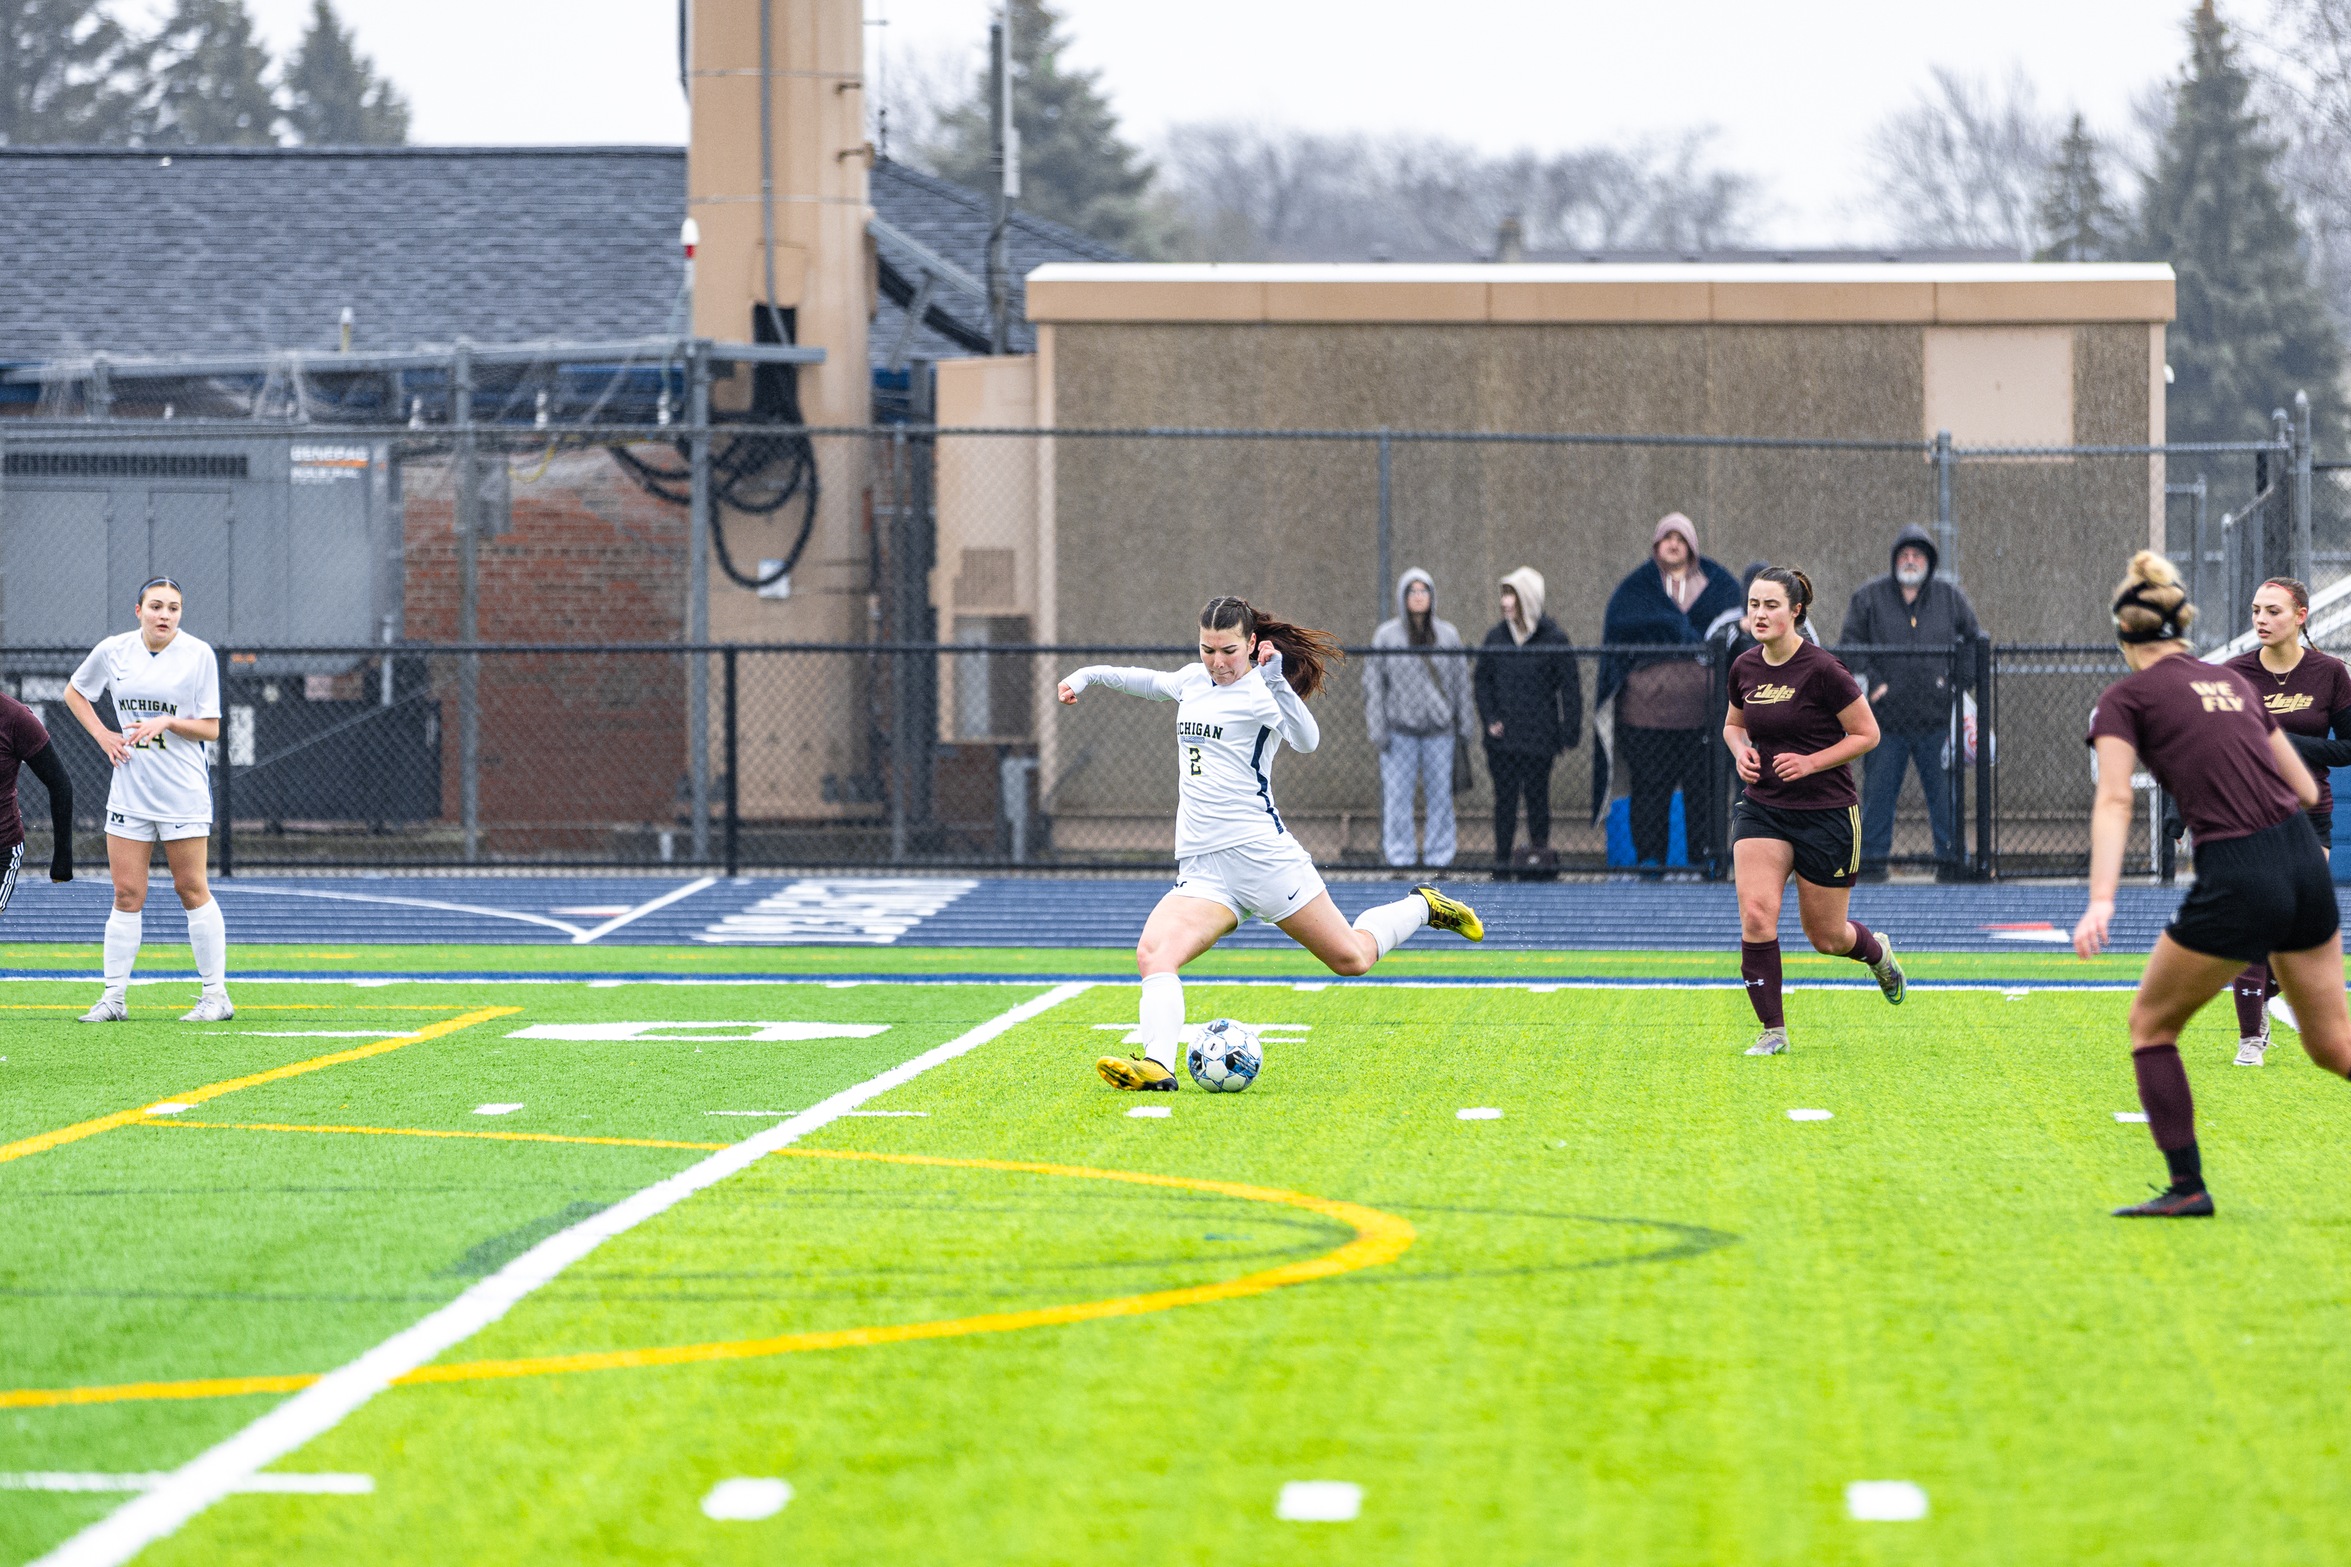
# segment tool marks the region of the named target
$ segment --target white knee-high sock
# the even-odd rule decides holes
[[[1185,1005],[1181,977],[1173,972],[1146,976],[1142,979],[1139,1007],[1139,1021],[1146,1057],[1174,1072],[1182,1041]]]
[[[224,990],[226,945],[225,923],[216,899],[186,913],[190,943],[205,994],[217,994]]]
[[[1429,923],[1429,906],[1425,899],[1415,894],[1400,900],[1368,909],[1354,919],[1354,928],[1372,936],[1377,945],[1378,955],[1383,958],[1391,951]]]
[[[103,964],[105,995],[118,1000],[124,999],[135,960],[143,939],[143,913],[116,910],[109,913],[103,944]]]

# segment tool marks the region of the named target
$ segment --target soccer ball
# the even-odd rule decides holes
[[[1200,1027],[1187,1053],[1187,1067],[1194,1081],[1205,1091],[1231,1093],[1246,1090],[1260,1074],[1263,1062],[1262,1051],[1255,1032],[1231,1019],[1218,1019]]]

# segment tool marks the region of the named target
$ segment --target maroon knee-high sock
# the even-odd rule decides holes
[[[1768,1029],[1785,1027],[1782,993],[1782,956],[1779,942],[1774,939],[1766,942],[1742,941],[1742,974],[1750,1001],[1760,1022]]]
[[[1857,920],[1850,920],[1850,925],[1855,934],[1854,943],[1844,955],[1866,965],[1873,965],[1883,958],[1882,944],[1868,926]]]
[[[2176,1044],[2168,1041],[2135,1049],[2132,1058],[2140,1100],[2147,1115],[2153,1140],[2165,1156],[2176,1188],[2199,1191],[2203,1186],[2195,1134],[2193,1096]]]
[[[2247,965],[2232,983],[2232,994],[2241,1037],[2258,1037],[2264,1033],[2265,1003],[2268,995],[2273,993],[2273,982],[2266,962],[2255,962]]]

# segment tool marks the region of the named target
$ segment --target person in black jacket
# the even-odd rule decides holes
[[[1939,555],[1930,533],[1915,525],[1903,528],[1892,543],[1890,572],[1865,584],[1852,595],[1840,637],[1842,646],[1891,648],[1895,651],[1844,654],[1845,661],[1867,694],[1881,730],[1881,743],[1862,763],[1862,878],[1883,881],[1891,846],[1894,816],[1907,765],[1915,765],[1926,801],[1937,862],[1948,867],[1954,861],[1950,766],[1953,694],[1951,679],[1954,642],[1978,637],[1979,624],[1967,597],[1956,585],[1936,578]]]
[[[1545,580],[1533,568],[1521,568],[1500,579],[1501,620],[1486,635],[1473,675],[1474,698],[1494,787],[1496,879],[1509,880],[1519,805],[1523,802],[1529,844],[1537,849],[1547,849],[1550,829],[1550,777],[1555,757],[1581,743],[1582,699],[1579,679],[1567,636],[1543,610]]]

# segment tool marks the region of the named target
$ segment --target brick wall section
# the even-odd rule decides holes
[[[538,851],[640,853],[613,830],[635,824],[669,825],[679,819],[686,762],[685,665],[675,655],[485,657],[481,672],[481,817],[489,852],[525,855]],[[534,483],[521,482],[537,466],[527,457],[515,459],[511,530],[482,542],[479,552],[479,631],[482,641],[589,642],[677,640],[683,626],[685,511],[647,494],[600,451],[560,455]],[[409,641],[448,642],[457,636],[459,592],[451,477],[447,466],[416,464],[403,472],[405,630]],[[435,660],[432,679],[440,694],[444,815],[461,814],[455,660]]]

